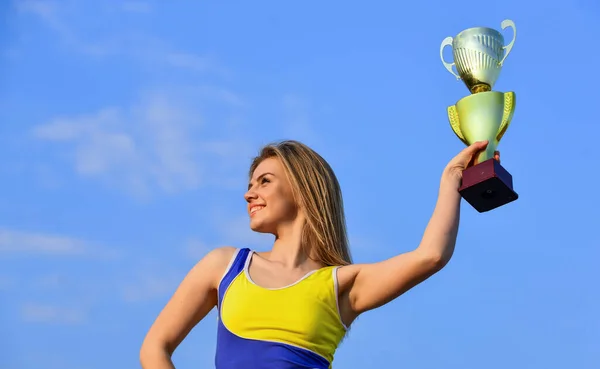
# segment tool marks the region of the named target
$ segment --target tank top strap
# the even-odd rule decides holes
[[[218,291],[218,305],[221,305],[223,297],[229,286],[236,277],[243,271],[246,264],[248,256],[251,255],[251,250],[248,248],[243,248],[239,249],[236,249],[227,267],[219,284]]]

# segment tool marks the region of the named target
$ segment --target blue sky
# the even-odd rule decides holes
[[[597,289],[600,252],[597,142],[600,135],[598,53],[600,7],[592,0],[532,3],[524,1],[402,2],[236,2],[235,6],[221,2],[83,1],[2,1],[0,113],[0,316],[2,347],[0,367],[11,369],[59,369],[130,368],[138,366],[138,349],[146,331],[183,276],[209,249],[222,245],[248,246],[260,250],[269,248],[270,237],[253,234],[247,226],[243,196],[248,162],[262,144],[287,137],[304,141],[322,153],[334,167],[343,186],[354,261],[374,262],[416,248],[435,203],[441,169],[463,146],[450,130],[445,109],[469,92],[445,70],[438,56],[441,40],[478,24],[498,28],[505,17],[517,23],[517,40],[494,89],[517,93],[517,107],[513,121],[500,146],[503,164],[512,174],[520,200],[483,215],[464,205],[457,250],[451,263],[440,273],[392,303],[359,318],[334,360],[337,368],[595,368],[600,365],[600,300]],[[177,368],[210,368],[213,362],[216,323],[214,311],[195,328],[173,357]]]

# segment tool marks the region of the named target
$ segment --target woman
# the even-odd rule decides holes
[[[350,325],[360,314],[388,303],[441,269],[452,256],[457,235],[461,197],[458,192],[463,170],[469,166],[476,154],[487,146],[487,142],[478,142],[466,148],[451,160],[443,172],[436,206],[419,246],[412,251],[373,264],[352,264],[347,240],[341,190],[333,171],[324,159],[305,145],[295,141],[285,141],[275,145],[267,145],[254,160],[250,168],[250,182],[245,196],[251,229],[257,232],[274,234],[276,240],[269,252],[255,252],[246,248],[222,247],[211,251],[192,268],[149,330],[140,351],[141,366],[146,369],[174,369],[171,355],[190,330],[216,306],[219,315],[215,364],[217,369],[271,369],[331,368],[335,351]]]

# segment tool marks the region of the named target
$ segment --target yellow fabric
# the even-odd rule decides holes
[[[279,342],[307,349],[324,357],[331,363],[335,352],[346,331],[339,315],[337,301],[337,283],[335,279],[335,267],[326,267],[310,273],[292,285],[277,289],[269,289],[258,286],[248,276],[248,262],[243,270],[232,282],[225,293],[221,309],[222,322],[229,331],[238,336],[248,339]]]

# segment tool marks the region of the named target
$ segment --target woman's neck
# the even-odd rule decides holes
[[[315,269],[321,267],[320,263],[314,260],[309,257],[310,247],[303,247],[302,242],[302,233],[305,223],[303,219],[299,220],[297,219],[292,223],[283,225],[278,229],[272,249],[264,256],[271,261],[280,264],[282,267],[292,269]]]

